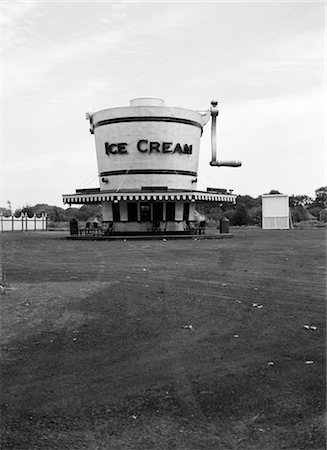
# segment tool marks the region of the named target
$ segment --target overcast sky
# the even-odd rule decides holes
[[[163,98],[167,105],[202,110],[209,108],[212,99],[219,100],[218,137],[218,159],[236,159],[244,162],[241,168],[211,168],[210,123],[205,128],[201,143],[198,190],[213,186],[231,189],[237,194],[257,196],[275,189],[287,194],[306,194],[313,196],[316,188],[326,184],[325,135],[325,3],[316,1],[196,2],[126,2],[36,1],[20,2],[11,0],[2,2],[3,39],[2,50],[2,181],[1,206],[6,206],[9,200],[15,208],[28,204],[45,203],[62,206],[62,194],[74,193],[76,188],[98,186],[94,138],[89,132],[85,111],[129,105],[129,100],[136,97],[151,96]]]

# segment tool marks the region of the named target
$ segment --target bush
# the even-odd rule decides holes
[[[291,208],[290,210],[293,223],[294,222],[306,221],[310,219],[309,218],[308,212],[305,207],[301,206],[296,206],[295,208]]]
[[[66,210],[62,208],[57,206],[53,206],[45,204],[36,204],[35,206],[31,206],[27,205],[15,211],[15,216],[19,217],[22,212],[27,213],[31,217],[35,214],[40,216],[42,212],[43,213],[47,214],[48,218],[51,222],[69,222],[73,217],[80,221],[86,221],[89,217],[97,215],[101,216],[101,207],[98,205],[84,205],[80,208],[69,208]]]
[[[318,220],[319,218],[320,211],[322,211],[322,208],[318,206],[313,206],[309,208],[308,209],[309,213],[316,217]]]
[[[219,207],[214,207],[213,209],[212,207],[207,215],[207,219],[210,220],[215,221],[217,224],[224,216],[224,214],[221,208]]]
[[[47,230],[50,231],[69,231],[69,225],[66,221],[62,222],[58,222],[52,221],[51,220],[47,222]]]
[[[231,224],[233,224],[233,218],[235,214],[235,210],[233,209],[229,209],[224,212],[224,216],[229,219]]]
[[[231,219],[231,224],[234,225],[240,226],[241,225],[248,225],[249,223],[249,215],[246,206],[241,203],[236,206],[235,211]]]
[[[249,224],[252,225],[262,225],[262,208],[261,206],[257,206],[252,208],[248,211],[249,220]]]

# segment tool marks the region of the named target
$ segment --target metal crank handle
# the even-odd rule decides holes
[[[210,163],[211,166],[222,167],[239,167],[243,164],[242,163],[241,161],[218,161],[217,158],[217,154],[216,131],[216,120],[219,112],[217,107],[218,103],[218,102],[213,100],[211,103],[210,113],[212,118],[211,137],[212,156],[212,160]]]

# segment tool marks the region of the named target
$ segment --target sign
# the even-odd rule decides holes
[[[140,139],[137,143],[136,147],[139,152],[144,153],[171,153],[188,154],[192,154],[193,146],[189,144],[183,144],[171,142],[165,142],[149,141],[145,139]],[[118,154],[128,154],[128,144],[125,142],[113,143],[105,142],[105,152],[108,156]]]

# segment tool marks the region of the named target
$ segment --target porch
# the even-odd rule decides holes
[[[164,222],[158,222],[148,223],[146,232],[133,229],[123,231],[115,229],[115,222],[102,222],[102,224],[96,224],[87,226],[80,229],[71,226],[71,234],[65,238],[67,239],[76,240],[101,240],[138,239],[153,240],[157,239],[161,240],[170,239],[213,239],[230,238],[234,236],[228,232],[226,233],[221,233],[217,227],[206,227],[206,222],[189,221],[185,221],[181,230],[176,230],[175,227],[169,230],[169,224]]]
[[[78,235],[81,237],[102,237],[128,235],[205,235],[206,223],[205,221],[191,221],[187,220],[180,223],[173,221],[164,221],[158,220],[143,222],[128,222],[126,223],[110,221],[94,222],[95,223],[86,222],[85,227],[79,228],[77,221],[73,219],[70,225],[70,235]]]

